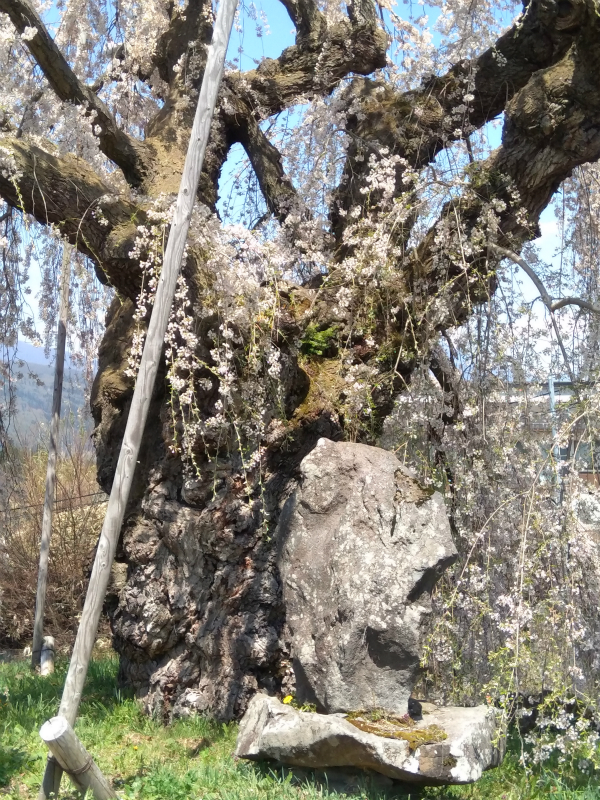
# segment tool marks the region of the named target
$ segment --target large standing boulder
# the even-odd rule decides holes
[[[290,631],[298,700],[315,703],[319,711],[329,713],[379,707],[401,714],[407,712],[407,703],[419,669],[424,622],[430,611],[430,593],[438,577],[457,557],[442,496],[421,486],[390,452],[364,445],[322,439],[301,464],[301,484],[283,508],[278,528],[279,558],[287,620]]]

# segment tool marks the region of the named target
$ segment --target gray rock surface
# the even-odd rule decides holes
[[[463,784],[476,781],[485,770],[498,765],[503,755],[504,740],[499,731],[499,716],[496,710],[487,706],[471,708],[439,708],[424,716],[423,720],[417,723],[413,731],[438,725],[448,736],[437,743],[424,744],[412,750],[407,741],[386,738],[362,731],[340,716],[301,712],[266,695],[258,694],[253,698],[241,722],[235,752],[237,757],[255,760],[272,759],[282,764],[318,769],[349,766],[373,770],[392,779],[423,785]]]
[[[332,713],[363,708],[382,707],[389,711],[404,713],[419,668],[423,625],[430,610],[430,593],[438,577],[457,557],[442,496],[422,488],[392,453],[370,446],[321,440],[301,464],[301,483],[284,507],[279,524],[279,561],[299,701],[316,703],[318,710]]]

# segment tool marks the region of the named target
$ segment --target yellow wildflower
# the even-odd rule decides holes
[[[293,696],[291,695],[287,695],[287,696],[283,698],[282,702],[285,704],[290,704],[293,700]]]

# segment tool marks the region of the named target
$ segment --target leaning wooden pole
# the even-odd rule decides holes
[[[84,796],[89,789],[95,800],[116,800],[117,795],[110,785],[65,718],[57,716],[44,723],[40,730],[40,736],[46,744],[63,771],[67,773],[75,785],[80,794]]]
[[[171,308],[182,260],[219,87],[223,72],[226,52],[236,7],[237,0],[221,0],[219,6],[194,120],[180,187],[141,361],[105,518],[98,545],[87,594],[58,713],[73,726],[75,722],[105,596],[115,552],[129,495],[164,341]],[[60,781],[61,768],[53,758],[49,758],[39,796],[40,800],[46,800],[51,792],[56,792]]]
[[[51,423],[45,490],[40,551],[33,637],[31,665],[34,670],[40,663],[43,641],[43,630],[53,510],[56,480],[56,466],[63,382],[67,326],[68,322],[71,250],[71,246],[65,242],[63,249],[59,316],[56,346],[56,356]]]

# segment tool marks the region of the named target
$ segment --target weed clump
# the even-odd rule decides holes
[[[398,715],[376,708],[369,710],[362,710],[351,712],[346,716],[346,720],[362,731],[386,738],[403,740],[407,742],[411,752],[423,745],[441,742],[447,738],[446,732],[438,725],[432,724],[423,728],[417,728],[415,722],[408,714]]]

